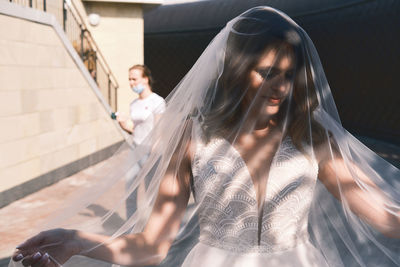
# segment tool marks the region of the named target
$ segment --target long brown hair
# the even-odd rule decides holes
[[[310,67],[305,59],[305,53],[298,29],[279,15],[265,10],[255,10],[236,22],[233,27],[228,37],[223,72],[215,83],[215,87],[209,89],[209,94],[201,111],[202,117],[202,127],[208,140],[214,136],[221,136],[226,137],[233,131],[237,131],[245,118],[246,110],[250,100],[246,98],[246,92],[249,85],[249,74],[256,65],[263,54],[268,49],[284,50],[291,49],[294,53],[296,65],[296,74],[294,78],[292,99],[283,102],[277,117],[282,120],[289,113],[287,134],[291,137],[294,144],[300,151],[304,152],[303,144],[318,144],[326,140],[326,134],[324,129],[313,117],[313,112],[319,105]]]

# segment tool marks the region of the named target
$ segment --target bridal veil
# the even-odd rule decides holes
[[[342,127],[331,91],[316,49],[305,31],[282,12],[268,7],[257,7],[247,11],[230,21],[212,41],[191,69],[166,99],[167,108],[152,132],[140,146],[133,148],[126,144],[108,161],[118,168],[110,169],[106,165],[93,176],[96,183],[76,194],[48,223],[44,229],[63,227],[110,235],[110,242],[121,234],[143,232],[152,212],[164,174],[174,162],[176,183],[187,183],[191,196],[177,234],[164,235],[165,240],[172,243],[167,255],[161,262],[160,266],[203,266],[201,262],[191,262],[187,255],[200,243],[204,243],[239,254],[254,253],[265,254],[288,250],[304,237],[329,266],[400,266],[400,171],[371,151]],[[273,121],[277,140],[268,152],[255,149],[245,151],[246,133],[260,130],[258,123],[264,119]],[[255,170],[264,170],[267,178],[264,190],[248,196],[242,192],[246,186],[254,193],[251,181],[235,182],[243,168],[249,176],[258,175]],[[192,144],[191,174],[188,179],[179,174],[189,149],[187,144]],[[125,201],[131,194],[136,200],[136,207],[129,218],[125,217]],[[288,86],[285,92],[277,90],[273,93],[267,90],[277,79],[284,79]],[[148,153],[148,158],[137,175],[133,169]],[[258,257],[259,266],[272,266],[266,257]],[[258,153],[265,153],[260,156],[268,161],[255,163],[251,158]],[[221,254],[219,260],[228,264],[233,254]],[[126,189],[125,178],[135,175],[134,182]],[[147,263],[149,257],[160,257],[149,252],[139,262]],[[274,191],[270,191],[276,182],[288,181]],[[261,110],[276,109],[280,110],[270,116]],[[210,251],[206,248],[198,251],[204,259]],[[257,209],[250,211],[245,209],[251,201]],[[269,231],[265,240],[261,237],[265,231]],[[330,181],[322,179],[324,175],[331,177]],[[326,161],[330,168],[322,168]],[[299,266],[294,258],[292,266]],[[161,208],[170,209],[169,203]],[[95,208],[102,211],[94,215]]]

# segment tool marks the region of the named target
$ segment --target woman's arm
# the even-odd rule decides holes
[[[340,157],[330,155],[324,157],[325,160],[320,161],[318,178],[323,183],[330,193],[334,195],[338,200],[346,202],[351,210],[358,216],[383,234],[388,237],[395,238],[400,238],[400,214],[389,212],[384,202],[388,201],[377,186],[365,174],[360,168],[351,162],[347,162]],[[357,179],[364,186],[368,188],[368,192],[357,183]]]
[[[128,266],[156,265],[166,256],[171,245],[179,229],[180,223],[190,195],[190,185],[185,181],[189,181],[189,167],[186,162],[181,162],[177,152],[173,157],[165,176],[161,182],[157,198],[152,213],[146,226],[142,233],[122,236],[105,245],[88,252],[80,253],[86,256],[93,258]],[[81,251],[84,251],[92,247],[96,244],[104,242],[103,238],[96,235],[85,233],[77,233],[78,237],[81,241]],[[182,161],[189,161],[186,157]]]
[[[135,125],[134,124],[132,120],[125,115],[118,114],[116,119],[118,122],[121,128],[125,131],[130,134],[133,134]]]
[[[43,252],[45,251],[49,252],[50,256],[58,260],[61,264],[68,260],[71,256],[78,254],[105,261],[128,266],[137,266],[158,264],[166,255],[179,229],[181,219],[185,211],[190,194],[190,177],[191,171],[189,153],[188,155],[189,143],[184,146],[180,145],[173,155],[164,177],[160,183],[159,190],[152,212],[143,232],[141,233],[124,235],[112,240],[107,236],[72,230],[58,229],[43,232],[27,241],[18,247],[13,257],[14,260],[18,261],[24,258],[23,263],[26,266],[35,265],[42,266],[50,266],[54,265]],[[39,256],[36,254],[43,247]]]

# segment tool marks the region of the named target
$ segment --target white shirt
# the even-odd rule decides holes
[[[130,116],[133,121],[134,125],[133,138],[133,142],[137,145],[141,143],[151,131],[153,129],[155,121],[155,115],[163,113],[165,110],[165,100],[160,96],[155,93],[153,93],[147,97],[143,99],[138,98],[132,101],[130,105]]]

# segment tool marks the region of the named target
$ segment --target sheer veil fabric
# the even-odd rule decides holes
[[[168,253],[150,250],[135,260],[138,266],[161,261],[160,266],[387,266],[400,266],[400,171],[370,150],[343,128],[316,49],[305,31],[285,14],[269,7],[257,7],[249,10],[227,23],[226,27],[215,37],[192,68],[167,98],[167,108],[154,129],[141,146],[132,149],[129,145],[123,146],[110,161],[118,163],[118,168],[109,170],[105,167],[96,174],[99,178],[88,191],[78,192],[44,228],[64,227],[110,235],[107,243],[124,234],[141,232],[158,223],[153,213],[171,209],[170,216],[161,223],[154,243],[166,244]],[[132,175],[132,168],[150,151],[151,154],[127,192],[124,188],[125,177]],[[125,199],[132,194],[136,195],[136,209],[131,217],[124,218]],[[159,200],[160,183],[164,191],[170,189],[170,199]],[[187,190],[183,197],[173,195],[176,188]],[[100,216],[92,216],[96,207],[104,211]],[[52,253],[52,246],[46,246],[42,250]],[[74,265],[72,260],[63,265]],[[104,245],[96,244],[90,250]]]

